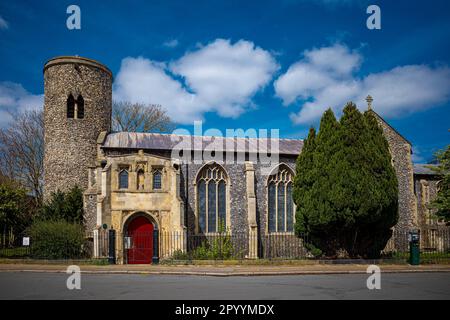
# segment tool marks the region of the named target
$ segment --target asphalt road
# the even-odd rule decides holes
[[[68,290],[66,286],[68,275],[60,273],[0,272],[0,299],[168,299],[172,300],[185,299],[231,299],[235,300],[246,299],[402,299],[450,299],[450,273],[415,273],[381,274],[381,290],[367,290],[366,282],[368,274],[275,276],[233,277],[145,275],[133,274],[81,274],[81,290]]]

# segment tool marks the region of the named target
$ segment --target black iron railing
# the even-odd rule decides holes
[[[92,257],[103,258],[107,258],[109,245],[107,230],[101,230],[97,232],[91,232],[70,241],[63,237],[55,236],[42,238],[30,237],[25,234],[16,237],[13,242],[9,241],[0,246],[0,258],[8,258],[12,259],[16,258],[29,259],[63,260],[76,259],[91,259]],[[94,245],[94,238],[97,245]]]
[[[293,234],[281,233],[250,235],[246,232],[242,232],[206,234],[193,234],[182,232],[159,232],[156,243],[152,240],[159,250],[152,250],[159,255],[152,258],[183,260],[222,260],[235,259],[239,260],[257,256],[261,259],[324,259],[325,257],[317,254],[313,251],[307,238],[300,238]],[[71,243],[64,243],[64,237],[51,239],[37,239],[29,238],[28,246],[24,240],[28,235],[23,234],[6,239],[6,235],[0,235],[0,258],[25,258],[54,260],[65,259],[81,259],[102,258],[107,259],[109,255],[110,241],[109,230],[99,230],[86,234],[83,238]],[[429,263],[450,262],[450,227],[437,227],[435,228],[421,228],[420,233],[420,249],[421,263]],[[380,259],[406,261],[409,257],[409,231],[393,231],[392,236],[381,252]],[[123,250],[123,255],[127,255],[124,235],[118,233],[115,239],[116,250]]]

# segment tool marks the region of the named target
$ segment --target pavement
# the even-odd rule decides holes
[[[139,274],[162,275],[212,276],[265,276],[288,275],[314,275],[337,274],[367,274],[368,264],[344,264],[340,265],[328,264],[288,265],[223,265],[219,264],[209,265],[166,265],[164,264],[154,265],[84,265],[79,265],[81,273],[92,274]],[[65,273],[69,264],[0,263],[0,272],[22,272],[45,273]],[[382,264],[378,265],[383,273],[450,273],[450,265],[424,265],[414,266],[408,265]]]
[[[70,290],[67,285],[72,275],[62,273],[12,272],[0,272],[0,300],[21,299],[99,299],[184,300],[177,305],[181,305],[187,300],[197,300],[197,302],[187,302],[192,306],[202,306],[208,300],[254,300],[263,305],[263,300],[342,299],[450,299],[450,272],[389,273],[380,273],[380,288],[370,290],[367,286],[369,274],[322,274],[271,276],[264,275],[255,277],[244,276],[220,277],[185,275],[123,274],[81,274],[79,280],[80,288]],[[165,308],[163,313],[172,314],[175,310],[169,310],[165,303],[161,303],[159,308]],[[220,310],[217,302],[211,309]]]

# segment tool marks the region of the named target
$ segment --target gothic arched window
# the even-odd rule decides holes
[[[160,169],[157,169],[153,171],[153,188],[154,190],[158,190],[162,189],[162,173]]]
[[[75,116],[75,100],[72,94],[69,94],[67,101],[67,118],[74,118]]]
[[[281,165],[274,174],[270,175],[268,179],[268,232],[294,232],[294,205],[292,195],[293,173],[286,165]]]
[[[197,177],[197,202],[198,228],[200,233],[204,233],[225,232],[227,227],[226,222],[226,214],[227,210],[226,195],[227,176],[222,167],[218,165],[212,164],[204,167],[199,173]]]
[[[119,189],[128,189],[128,170],[124,169],[120,171],[119,176]]]

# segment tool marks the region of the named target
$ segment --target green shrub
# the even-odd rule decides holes
[[[323,253],[322,250],[321,250],[313,245],[314,244],[305,243],[305,248],[312,254],[314,258],[318,258],[322,256]]]
[[[175,251],[174,252],[172,255],[172,259],[175,260],[189,260],[189,255],[185,252],[179,249]]]
[[[197,247],[192,253],[193,259],[197,259],[200,260],[204,259],[213,260],[225,260],[233,258],[233,245],[230,236],[225,234],[220,234],[211,240],[206,240],[202,242],[201,246]]]
[[[52,221],[64,220],[68,222],[77,223],[83,223],[83,193],[81,189],[77,186],[76,186],[66,192],[62,192],[59,190],[56,192],[52,193],[51,198],[48,202],[44,204],[40,210],[38,217],[38,220],[54,220]]]
[[[201,246],[197,247],[192,253],[192,255],[193,259],[200,260],[204,260],[213,259],[212,257],[213,255],[211,251],[207,242],[208,241],[203,241],[205,242],[202,242]]]
[[[15,239],[15,236],[18,235],[29,226],[30,217],[29,198],[26,194],[26,191],[12,183],[0,183],[0,233],[3,237],[0,237],[0,246],[5,247],[11,247]]]
[[[84,242],[85,242],[83,229],[81,225],[66,222],[61,220],[59,221],[35,221],[30,228],[31,246],[31,255],[33,258],[50,259],[74,259],[86,257],[86,252],[84,252]]]

